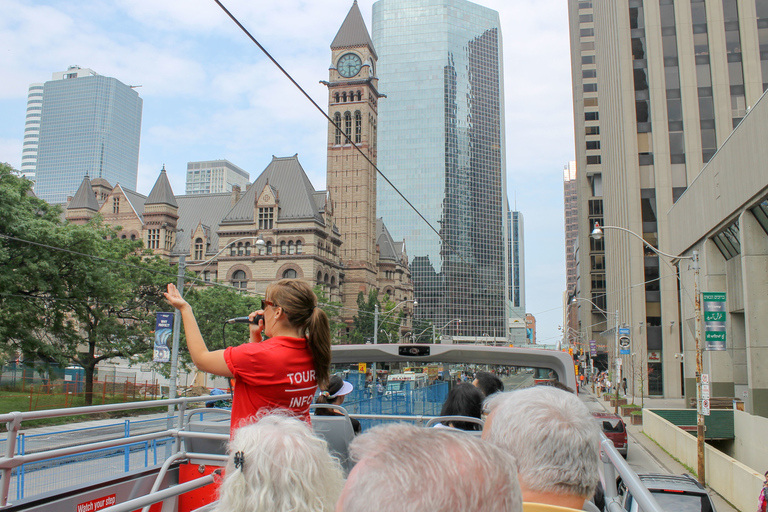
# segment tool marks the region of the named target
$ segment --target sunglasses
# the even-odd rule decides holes
[[[262,310],[265,310],[267,306],[276,307],[277,307],[273,302],[264,300],[262,302]]]

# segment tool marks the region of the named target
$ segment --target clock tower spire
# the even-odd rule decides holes
[[[377,102],[382,96],[377,89],[376,67],[377,55],[359,8],[355,0],[331,45],[332,63],[329,72],[329,81],[322,81],[328,88],[329,115],[334,121],[333,125],[329,124],[327,152],[327,188],[333,203],[336,221],[342,237],[341,259],[345,267],[342,289],[343,317],[349,326],[357,306],[357,295],[362,291],[367,295],[370,289],[377,287],[378,256],[376,245],[376,174]],[[359,152],[358,147],[373,164],[369,163]]]

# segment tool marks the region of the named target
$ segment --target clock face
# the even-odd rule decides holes
[[[359,56],[353,53],[347,53],[340,58],[337,65],[337,68],[340,75],[346,78],[352,77],[358,74],[362,66],[362,62]]]

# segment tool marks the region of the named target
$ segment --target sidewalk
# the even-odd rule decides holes
[[[689,474],[696,477],[654,442],[644,434],[642,425],[632,425],[627,422],[626,427],[629,436],[647,452],[656,462],[670,474]],[[645,397],[641,399],[645,409],[685,409],[685,399],[672,399]],[[717,512],[740,512],[719,495],[716,491],[707,486],[710,495],[715,505]],[[607,412],[614,412],[614,408],[610,404],[592,394],[590,390],[580,392],[593,396]],[[641,397],[637,397],[637,402],[633,402],[634,397],[630,395],[626,397],[628,402],[640,405]]]

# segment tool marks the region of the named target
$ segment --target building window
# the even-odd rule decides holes
[[[287,251],[286,250],[286,243],[285,241],[281,241],[280,244],[280,253],[281,255],[285,255]]]
[[[591,156],[587,156],[587,164],[600,164],[601,162],[601,156],[599,155],[593,155]]]
[[[113,197],[113,214],[115,214],[119,213],[119,206],[120,198],[118,197]]]
[[[245,255],[248,256],[252,255],[251,254],[251,246],[250,242],[246,242],[244,246]]]
[[[237,254],[237,249],[235,245],[233,243],[230,248],[230,256],[236,256]]]
[[[362,133],[362,119],[360,111],[355,111],[355,143],[357,144],[361,143]]]
[[[583,91],[586,93],[593,92],[597,92],[598,88],[597,84],[595,83],[585,83],[583,86]]]
[[[599,120],[599,113],[597,112],[585,112],[585,121],[595,121]]]
[[[589,150],[599,150],[600,148],[600,142],[599,140],[597,141],[587,141],[586,144],[586,149]]]
[[[243,246],[242,242],[241,242],[237,244],[237,254],[238,256],[242,256],[243,254]]]
[[[265,229],[269,230],[273,229],[274,215],[274,207],[268,207],[262,208],[260,207],[258,211],[258,229]]]
[[[202,260],[203,258],[203,242],[202,238],[197,238],[195,241],[194,255],[194,259],[197,260]]]
[[[288,244],[288,254],[291,255],[295,254],[295,246],[293,241],[289,241]]]
[[[336,125],[335,136],[335,144],[340,146],[341,142],[341,114],[337,111],[334,116],[334,124]],[[338,93],[336,93],[336,98],[338,103]]]
[[[585,135],[599,135],[600,133],[599,126],[587,126],[585,129]]]
[[[352,115],[348,110],[344,115],[344,122],[345,128],[344,128],[347,139],[345,143],[352,140]]]
[[[296,254],[302,254],[302,242],[300,241],[296,241]]]
[[[323,283],[322,282],[322,274],[319,270],[317,273],[316,283],[319,284]]]
[[[296,270],[292,269],[288,269],[283,272],[282,278],[287,279],[294,279],[298,278]]]
[[[149,229],[148,232],[148,241],[147,245],[149,249],[159,249],[160,231],[159,229]]]
[[[243,290],[247,289],[247,278],[245,272],[242,270],[238,270],[233,273],[231,282],[233,287]]]
[[[267,255],[271,255],[273,252],[272,242],[271,241],[267,241],[269,242],[266,242],[266,253]]]

